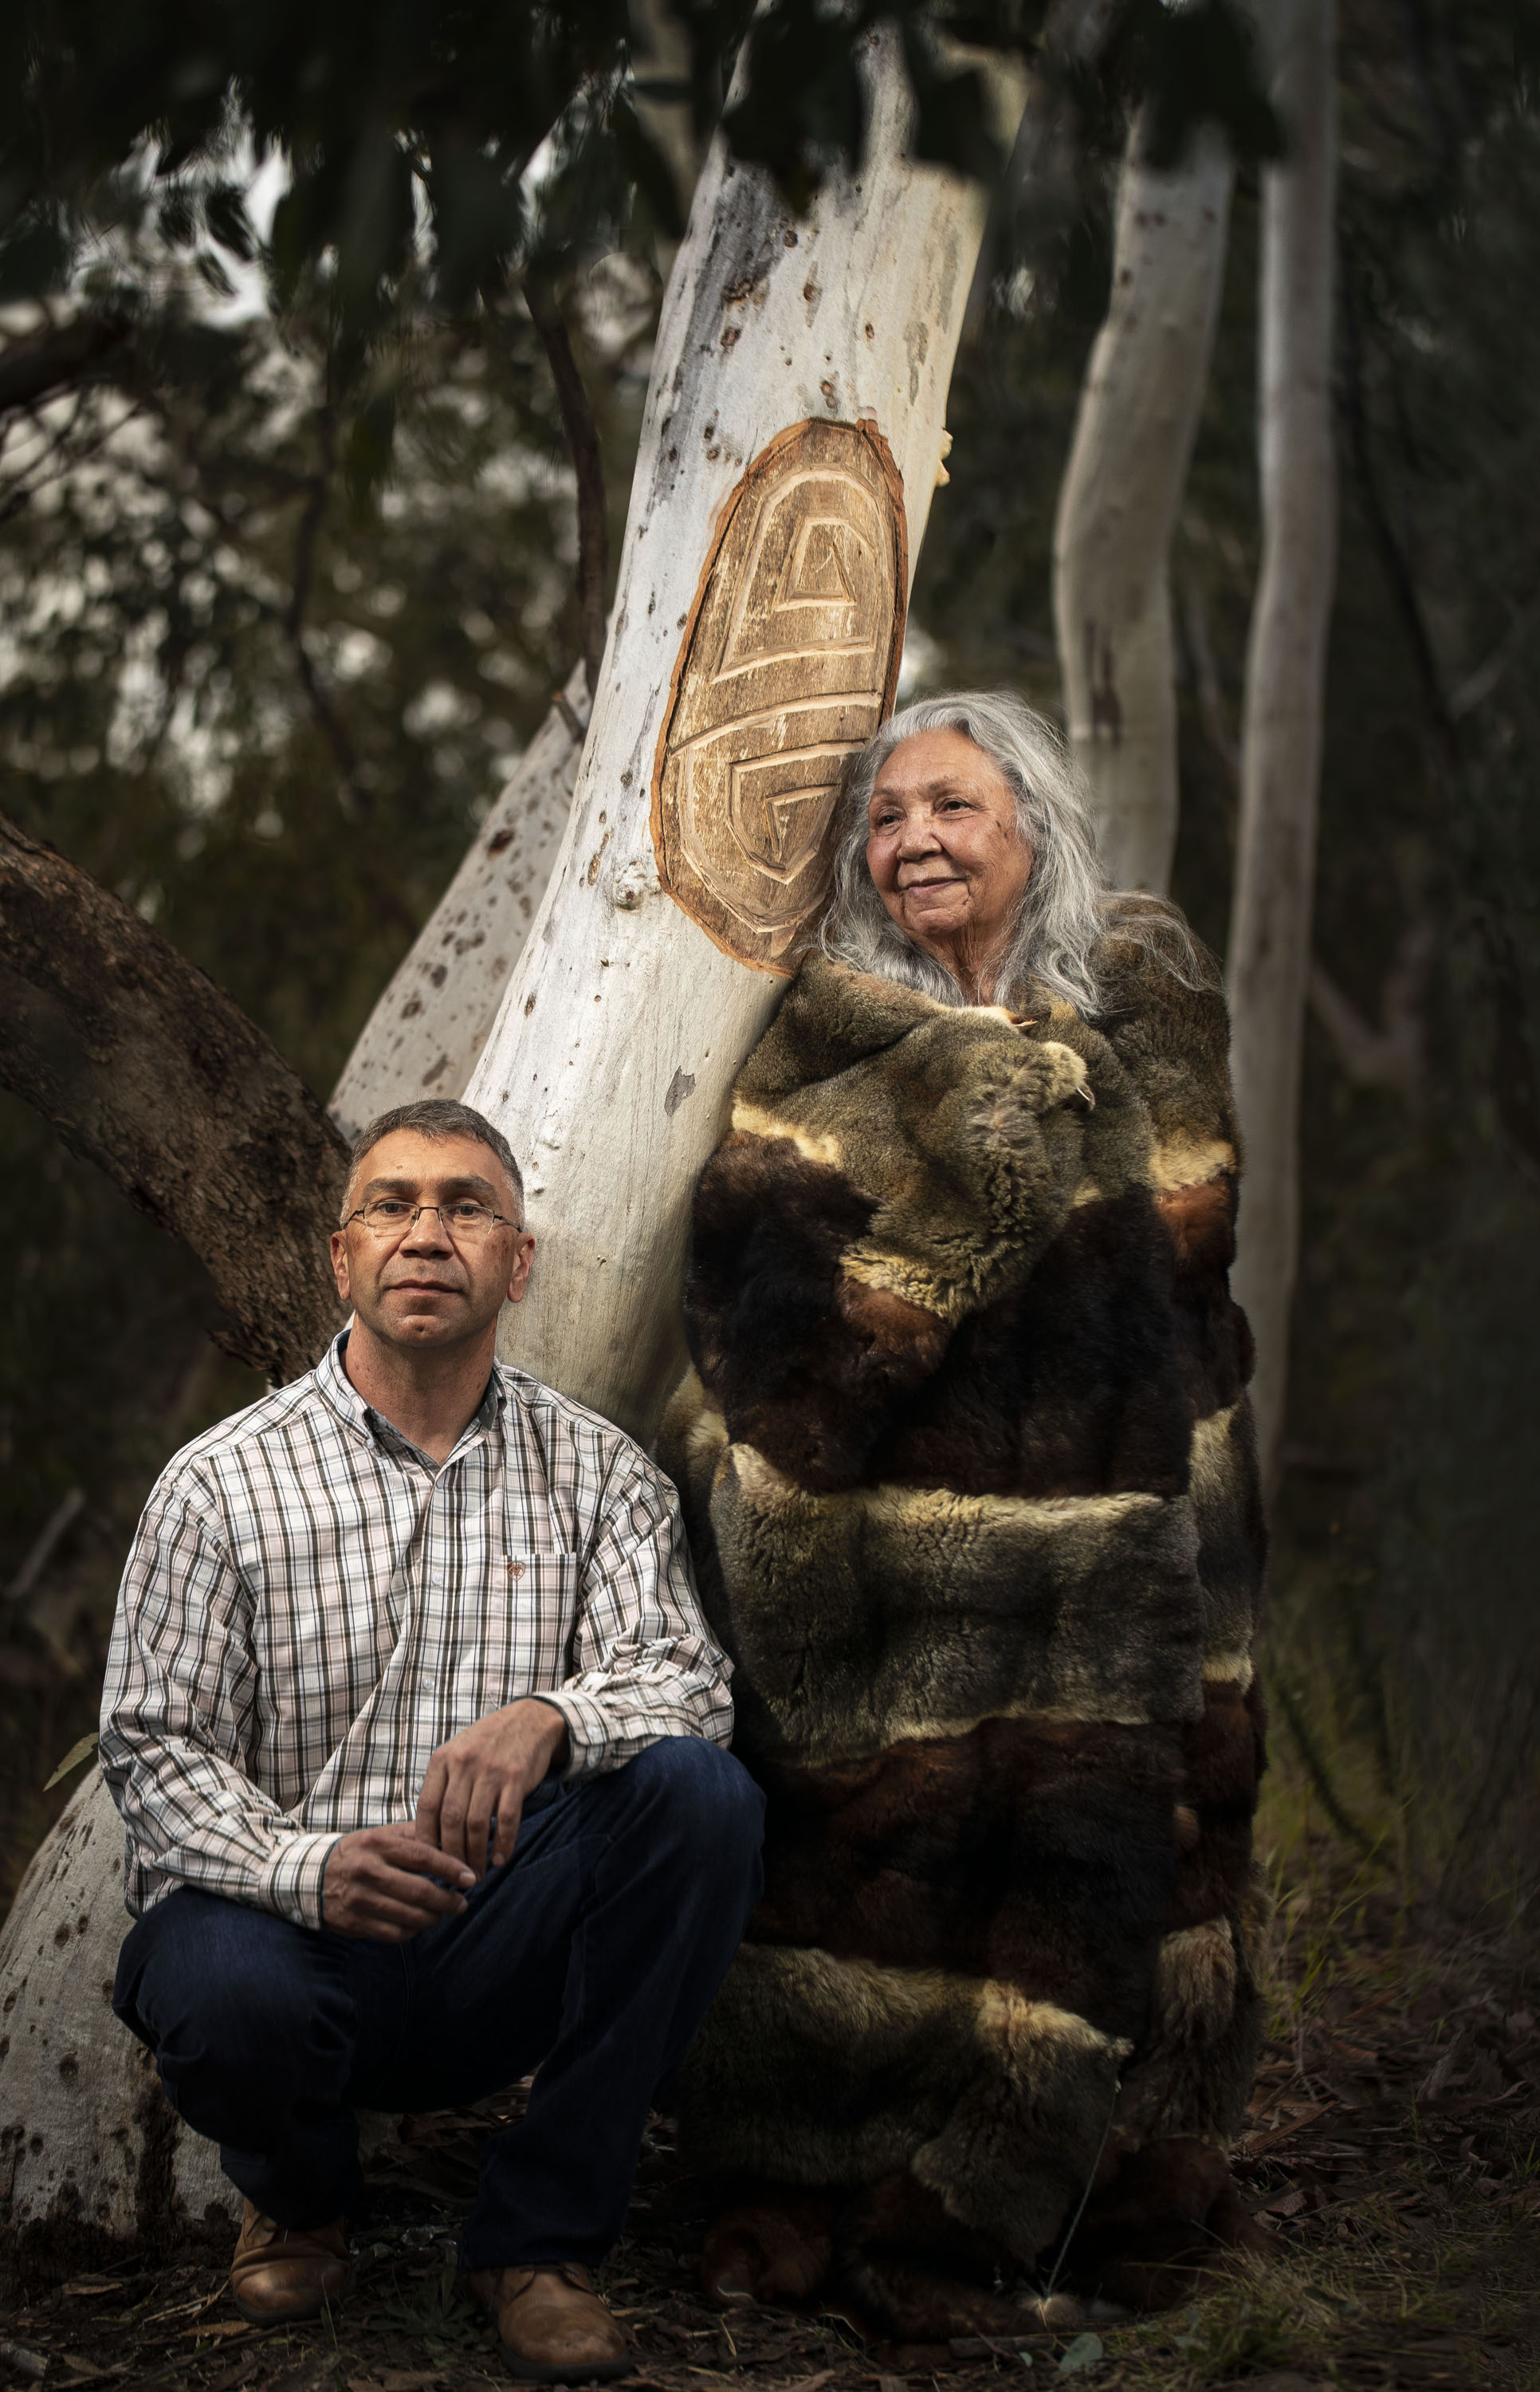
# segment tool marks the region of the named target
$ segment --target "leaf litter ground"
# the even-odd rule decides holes
[[[1007,2382],[1119,2392],[1197,2392],[1242,2383],[1252,2392],[1485,2385],[1540,2392],[1540,1953],[1524,1923],[1482,1932],[1418,1923],[1381,1891],[1324,1894],[1321,1880],[1285,1903],[1272,2034],[1236,2165],[1253,2207],[1276,2237],[1276,2256],[1216,2273],[1212,2290],[1181,2312],[1080,2334],[1033,2334],[1019,2351],[973,2341],[924,2346],[866,2344],[844,2319],[763,2308],[721,2315],[700,2298],[696,2267],[706,2220],[704,2190],[681,2171],[666,2120],[651,2128],[627,2233],[602,2279],[638,2350],[635,2392],[977,2392]],[[480,2140],[511,2112],[491,2102],[475,2110],[409,2120],[371,2163],[375,2209],[353,2234],[359,2260],[355,2290],[333,2316],[289,2332],[258,2332],[234,2315],[222,2271],[211,2264],[120,2271],[32,2289],[28,2306],[0,2321],[0,2379],[68,2392],[123,2385],[171,2392],[472,2392],[505,2382],[492,2328],[458,2281],[453,2234],[470,2194]]]

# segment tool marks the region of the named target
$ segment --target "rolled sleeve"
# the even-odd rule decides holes
[[[318,1930],[322,1925],[323,1878],[328,1860],[341,1839],[334,1833],[300,1831],[285,1836],[257,1887],[255,1904],[302,1926]]]

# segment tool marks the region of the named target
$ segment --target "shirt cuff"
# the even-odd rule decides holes
[[[590,1696],[565,1691],[543,1691],[534,1698],[548,1703],[562,1714],[568,1728],[569,1760],[562,1774],[562,1782],[568,1782],[601,1772],[615,1764],[614,1725],[602,1703]]]
[[[297,1925],[318,1930],[322,1925],[322,1883],[328,1858],[342,1838],[333,1832],[296,1832],[282,1839],[277,1855],[261,1878],[257,1904]]]

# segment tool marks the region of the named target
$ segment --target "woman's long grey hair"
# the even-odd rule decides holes
[[[971,1002],[943,966],[912,942],[892,921],[872,879],[866,860],[869,801],[877,777],[893,750],[914,734],[959,730],[994,761],[1013,793],[1022,836],[1034,857],[1019,918],[995,985],[1002,999],[1022,990],[1029,976],[1084,1015],[1097,1011],[1099,999],[1092,950],[1107,930],[1145,947],[1181,981],[1196,988],[1214,985],[1214,969],[1175,910],[1147,894],[1110,890],[1100,864],[1082,784],[1054,727],[1012,693],[968,692],[918,702],[894,715],[855,758],[842,791],[833,886],[819,940],[825,955],[853,968],[903,982],[951,1006]]]

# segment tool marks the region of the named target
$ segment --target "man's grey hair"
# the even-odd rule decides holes
[[[997,765],[1016,802],[1019,831],[1034,857],[1019,915],[996,986],[998,1001],[1022,994],[1030,978],[1084,1015],[1096,1012],[1100,1001],[1092,950],[1108,931],[1148,949],[1176,978],[1194,988],[1216,985],[1214,968],[1174,909],[1146,893],[1112,891],[1098,859],[1086,787],[1055,727],[1013,693],[971,691],[918,702],[895,714],[854,758],[842,790],[831,896],[819,942],[832,960],[913,986],[947,1006],[972,1002],[945,968],[914,943],[890,917],[866,863],[871,794],[884,765],[902,741],[919,734],[954,729],[964,734]]]
[[[369,1153],[386,1137],[399,1131],[410,1131],[434,1141],[464,1136],[488,1147],[505,1170],[514,1189],[521,1217],[525,1204],[522,1172],[505,1135],[476,1110],[456,1099],[430,1098],[401,1105],[378,1115],[364,1127],[354,1140],[342,1209],[343,1221],[353,1208],[355,1190]]]

